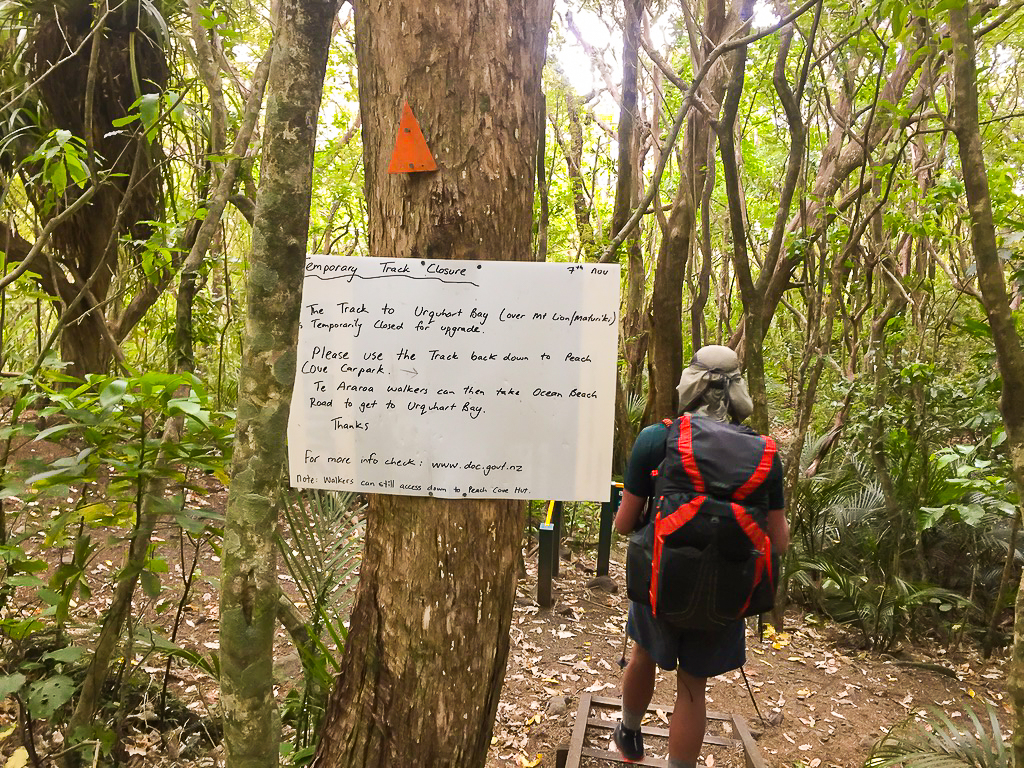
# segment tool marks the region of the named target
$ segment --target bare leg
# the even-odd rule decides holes
[[[699,756],[706,728],[706,678],[697,678],[677,668],[677,695],[669,732],[669,753],[670,757],[684,764],[695,764]]]
[[[642,719],[653,696],[655,681],[656,664],[643,648],[638,645],[634,644],[631,659],[624,672],[622,685],[623,723],[625,727],[635,730],[640,728],[640,721],[626,722],[628,714],[630,721],[637,717]]]

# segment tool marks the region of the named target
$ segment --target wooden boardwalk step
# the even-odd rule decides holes
[[[613,764],[623,764],[666,768],[667,760],[645,757],[643,761],[630,763],[622,759],[618,753],[587,746],[585,740],[590,736],[609,737],[616,724],[615,720],[605,720],[592,715],[592,709],[608,709],[617,712],[621,707],[621,700],[595,696],[585,692],[581,697],[569,744],[558,751],[557,768],[579,768],[584,757],[592,758]],[[737,738],[727,738],[713,734],[706,734],[704,744],[742,749],[746,768],[765,768],[765,764],[759,752],[745,720],[739,715],[707,712],[708,721],[723,721],[729,723]],[[643,733],[648,736],[668,738],[668,729],[644,726]],[[654,713],[659,710],[667,716],[671,715],[672,707],[650,705],[647,712]]]

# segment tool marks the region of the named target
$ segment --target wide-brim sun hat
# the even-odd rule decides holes
[[[701,348],[693,356],[688,367],[683,370],[677,389],[680,414],[692,409],[712,383],[721,382],[727,392],[730,416],[737,421],[743,421],[753,412],[753,403],[745,382],[741,374],[739,358],[734,350],[720,345],[709,345]]]

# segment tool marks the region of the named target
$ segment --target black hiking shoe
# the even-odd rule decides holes
[[[634,730],[626,729],[620,721],[616,726],[613,732],[613,740],[621,755],[628,762],[638,762],[644,759],[644,750],[642,733],[640,729]]]

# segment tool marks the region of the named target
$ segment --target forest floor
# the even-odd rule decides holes
[[[990,703],[999,714],[1005,733],[1011,707],[1005,691],[1006,658],[981,659],[974,650],[953,651],[921,645],[906,645],[893,654],[873,654],[860,649],[857,635],[792,607],[786,613],[784,631],[776,633],[769,625],[763,638],[758,637],[754,620],[748,623],[746,678],[738,671],[708,680],[708,711],[741,717],[749,728],[765,766],[805,766],[809,768],[852,768],[862,766],[875,742],[900,723],[941,711],[962,728],[970,728],[969,708],[986,721],[984,701]],[[528,565],[528,577],[522,580],[512,623],[511,652],[487,768],[511,766],[555,766],[555,749],[568,744],[582,694],[618,699],[620,692],[623,632],[628,606],[622,562],[613,558],[610,574],[619,591],[613,594],[586,586],[594,577],[594,553],[562,562],[556,585],[558,596],[552,610],[540,610],[536,603],[536,561]],[[654,698],[655,712],[644,725],[667,729],[666,713],[674,698],[675,674],[659,672]],[[741,750],[707,746],[698,765],[741,768],[744,764]],[[609,729],[587,729],[586,747],[614,752]],[[667,748],[664,739],[646,739],[647,755],[664,758]],[[602,708],[589,716],[609,720],[619,717],[616,709]],[[614,765],[584,757],[583,766]]]
[[[754,625],[748,626],[746,680],[738,671],[709,680],[708,710],[744,718],[766,767],[851,768],[862,765],[876,739],[907,719],[941,710],[955,723],[969,725],[969,707],[984,717],[984,701],[994,706],[1005,727],[1009,720],[1005,655],[984,661],[970,648],[954,651],[914,644],[887,656],[860,651],[855,635],[791,608],[783,632],[757,637]],[[526,552],[526,576],[520,580],[511,629],[511,648],[487,768],[556,766],[556,750],[569,742],[582,695],[618,698],[627,603],[621,549],[613,552],[610,579],[602,588],[588,586],[594,576],[595,552],[587,548],[564,559],[555,586],[557,602],[551,610],[538,608],[536,552]],[[156,728],[165,668],[164,657],[137,641],[134,650],[135,679],[145,681],[120,694],[121,715],[116,715],[122,765],[138,768],[221,765],[223,752],[216,742],[218,683],[197,667],[176,663],[168,687],[181,724],[169,732]],[[182,545],[173,522],[156,534],[157,553],[169,562],[163,591],[157,600],[138,596],[135,617],[183,646],[208,658],[218,650],[218,555],[208,544],[192,551]],[[90,598],[75,605],[71,636],[84,646],[110,598],[114,574],[121,564],[119,541],[108,540],[93,559],[88,569],[95,588]],[[285,631],[278,631],[274,670],[282,699],[291,682],[301,678],[301,663]],[[14,701],[0,699],[0,766],[19,745]],[[664,728],[674,694],[674,675],[659,675],[649,727]],[[734,748],[710,747],[702,753],[700,766],[743,766],[742,754]],[[36,728],[36,750],[43,765],[63,748],[60,732]],[[193,497],[190,503],[222,512],[227,498],[223,489],[211,487],[210,493]],[[609,751],[608,730],[590,729],[587,746]],[[70,554],[57,548],[46,549],[41,537],[28,547],[55,560]],[[648,756],[665,757],[664,738],[648,738]],[[183,580],[196,562],[196,576],[187,599],[180,602]],[[51,509],[8,509],[27,517],[56,513]],[[34,610],[27,602],[13,601],[6,615]],[[618,712],[609,708],[590,716],[613,721]],[[581,766],[613,765],[586,757]]]

